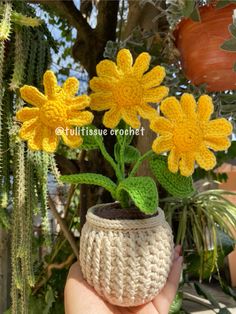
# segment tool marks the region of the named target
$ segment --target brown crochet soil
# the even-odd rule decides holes
[[[159,214],[157,212],[153,215],[147,215],[139,211],[138,208],[134,207],[128,208],[122,208],[121,209],[120,204],[116,203],[112,204],[104,204],[98,205],[96,209],[94,210],[94,214],[101,218],[103,218],[113,220],[128,219],[132,220],[137,219],[143,219],[153,217]]]

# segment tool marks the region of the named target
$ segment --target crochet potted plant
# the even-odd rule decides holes
[[[153,299],[165,285],[172,264],[173,252],[173,236],[162,209],[158,207],[158,193],[156,184],[151,177],[140,177],[135,175],[142,161],[148,159],[153,173],[161,185],[170,193],[179,197],[185,197],[193,192],[191,175],[194,171],[195,159],[201,168],[208,170],[215,166],[216,160],[212,150],[226,150],[230,144],[228,137],[232,131],[232,125],[223,118],[210,121],[210,117],[214,109],[211,98],[206,95],[200,97],[197,104],[192,94],[182,94],[180,101],[174,97],[167,97],[169,89],[161,84],[165,76],[165,69],[159,65],[148,71],[151,55],[141,52],[134,64],[130,50],[123,49],[118,52],[117,63],[109,60],[103,60],[97,66],[97,76],[90,81],[91,95],[74,96],[78,88],[78,81],[74,78],[68,78],[62,87],[58,86],[54,74],[48,70],[44,76],[45,96],[32,86],[21,87],[21,97],[34,107],[26,107],[19,110],[16,117],[23,123],[19,133],[21,139],[28,141],[28,146],[34,150],[43,150],[50,153],[56,150],[60,135],[67,146],[74,147],[99,149],[106,160],[111,164],[117,177],[116,181],[97,173],[81,173],[60,177],[63,182],[77,184],[90,184],[102,186],[110,192],[115,202],[111,204],[99,204],[89,209],[87,215],[87,220],[82,230],[80,243],[80,264],[84,279],[105,299],[113,304],[121,306],[134,306],[143,304]],[[139,116],[150,121],[150,128],[158,134],[150,150],[142,156],[132,144],[133,133],[141,130]],[[117,140],[112,157],[107,151],[100,130],[91,124],[93,117],[92,112],[82,110],[89,105],[93,111],[105,111],[102,122],[106,128],[103,132],[115,133]],[[149,103],[159,103],[163,116],[159,116],[156,109]],[[132,164],[131,170],[126,171],[125,164]],[[159,155],[169,151],[168,157]]]
[[[197,85],[205,83],[208,91],[215,91],[236,90],[236,74],[233,70],[235,62],[235,52],[226,51],[221,48],[222,44],[227,40],[230,39],[229,26],[232,22],[233,11],[236,9],[236,4],[230,4],[223,8],[219,8],[214,4],[199,7],[201,21],[194,21],[190,18],[182,20],[178,25],[174,33],[176,40],[176,44],[181,56],[181,63],[186,76],[193,84]]]

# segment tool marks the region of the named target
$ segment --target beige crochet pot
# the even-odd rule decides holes
[[[115,219],[111,219],[103,218],[106,211],[111,212],[119,207],[118,203],[112,204],[98,205],[90,208],[87,214],[87,220],[82,230],[80,250],[80,259],[81,269],[84,277],[89,284],[94,287],[97,293],[110,303],[121,306],[135,306],[143,304],[152,300],[159,292],[165,284],[171,267],[173,256],[173,240],[171,228],[165,219],[163,211],[158,207],[159,214],[148,218],[142,219],[142,213],[138,219],[121,219],[118,214]],[[133,211],[137,215],[137,211]]]

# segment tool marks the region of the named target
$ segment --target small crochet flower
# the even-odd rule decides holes
[[[32,108],[26,107],[23,108],[18,111],[16,116],[19,121],[24,122],[19,132],[19,135],[22,140],[28,141],[28,147],[32,150],[43,150],[50,153],[55,151],[59,142],[59,134],[67,146],[74,148],[82,144],[82,138],[74,132],[73,126],[82,126],[90,124],[93,119],[93,114],[88,111],[80,111],[89,105],[90,100],[87,95],[75,96],[79,87],[79,81],[73,77],[68,78],[65,82],[62,87],[58,86],[56,77],[52,71],[46,71],[43,77],[43,80],[45,95],[41,93],[38,89],[32,86],[25,85],[20,90],[21,97],[27,102],[33,106]]]
[[[147,103],[158,103],[165,97],[168,95],[168,88],[164,86],[159,86],[165,77],[165,69],[161,66],[157,66],[145,74],[144,73],[148,70],[151,58],[149,54],[145,52],[140,54],[133,65],[133,60],[130,51],[126,49],[123,49],[118,52],[117,59],[117,64],[109,60],[104,60],[99,63],[96,68],[98,77],[94,77],[90,82],[90,87],[94,93],[91,94],[91,108],[98,111],[109,110],[104,114],[103,123],[107,128],[115,128],[122,119],[133,128],[139,128],[140,126],[139,115],[145,119],[151,119],[157,115],[156,110]]]
[[[214,109],[212,98],[206,95],[201,96],[196,104],[194,97],[190,94],[182,94],[180,102],[174,97],[167,97],[161,104],[160,109],[165,117],[158,117],[152,121],[150,126],[152,130],[160,135],[153,143],[152,150],[158,154],[170,151],[168,158],[168,167],[171,172],[176,173],[180,168],[180,173],[184,176],[189,176],[193,174],[195,162],[196,161],[200,167],[206,170],[212,169],[216,164],[216,159],[213,153],[209,148],[215,151],[222,151],[227,149],[230,145],[230,141],[227,137],[232,133],[232,124],[223,118],[216,119],[209,121]]]

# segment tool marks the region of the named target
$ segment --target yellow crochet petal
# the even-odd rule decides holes
[[[133,60],[132,55],[128,49],[122,49],[118,52],[117,57],[117,63],[118,69],[119,69],[124,73],[130,72],[132,68]]]
[[[67,103],[70,107],[70,109],[74,110],[78,109],[76,110],[81,110],[89,106],[90,104],[90,97],[86,95],[80,95],[82,96],[78,96],[71,99],[67,100]]]
[[[55,75],[52,71],[49,70],[45,72],[43,78],[43,82],[45,94],[49,99],[53,99],[55,97],[58,90],[57,79]]]
[[[121,112],[123,120],[130,126],[135,129],[140,127],[140,122],[138,118],[137,110],[133,107],[124,107],[126,108],[121,108]]]
[[[56,151],[59,142],[59,138],[56,134],[54,129],[45,128],[44,130],[42,144],[42,150],[46,151],[44,152],[52,153]]]
[[[151,58],[151,57],[147,52],[143,52],[137,57],[133,67],[133,73],[139,80],[143,75],[147,70],[148,70]]]
[[[111,77],[115,77],[119,78],[120,74],[115,63],[113,61],[107,60],[102,60],[96,67],[96,71],[98,76],[105,77],[103,76]]]
[[[163,100],[162,99],[168,95],[169,89],[167,87],[163,86],[161,86],[147,90],[144,91],[144,95],[143,97],[144,101],[149,102],[158,103]]]
[[[192,94],[184,93],[181,97],[180,102],[182,109],[183,112],[188,118],[193,119],[191,118],[196,118],[196,102]]]
[[[172,136],[171,134],[165,134],[165,135],[158,137],[154,140],[152,145],[152,149],[155,153],[160,154],[164,152],[170,151],[173,147],[173,143]]]
[[[204,140],[205,145],[210,148],[216,151],[223,151],[229,148],[231,144],[231,142],[228,138],[224,137],[218,137],[210,136],[206,136]]]
[[[115,81],[113,78],[109,77],[93,77],[92,81],[91,79],[90,82],[90,87],[92,91],[99,92],[109,91],[113,88]]]
[[[178,100],[174,97],[169,97],[162,101],[160,108],[161,112],[165,115],[164,116],[174,122],[180,120],[183,116],[183,114],[181,106]]]
[[[185,176],[187,177],[192,175],[194,171],[195,161],[195,153],[193,152],[190,152],[182,154],[181,159],[179,163],[179,166],[181,175]]]
[[[23,124],[20,130],[19,131],[19,135],[21,139],[26,140],[27,140],[33,136],[35,128],[39,125],[39,120],[37,117],[23,123]]]
[[[42,146],[43,136],[42,138],[43,129],[42,125],[38,125],[35,129],[33,134],[28,141],[28,145],[29,149],[35,151],[42,150]]]
[[[143,103],[142,105],[138,106],[137,107],[138,114],[139,114],[142,118],[151,120],[152,119],[156,118],[158,114],[157,115],[157,110],[151,107],[150,105]]]
[[[75,130],[71,129],[67,130],[67,133],[62,133],[62,138],[65,144],[71,148],[76,148],[80,146],[82,144],[83,140],[81,136],[74,133],[76,133]]]
[[[170,171],[174,173],[178,172],[179,167],[180,155],[175,148],[172,148],[168,157],[168,167]]]
[[[88,111],[85,111],[81,112],[77,112],[77,114],[73,114],[73,117],[67,120],[67,123],[72,126],[82,126],[87,125],[92,123],[94,117],[92,113]]]
[[[233,128],[231,123],[224,118],[219,118],[221,119],[217,119],[209,121],[206,125],[204,129],[206,136],[220,136],[218,137],[229,136],[232,132]]]
[[[200,120],[203,121],[207,121],[210,119],[211,115],[212,114],[214,110],[214,106],[211,97],[207,95],[203,95],[199,98],[198,103],[197,112]]]
[[[62,87],[62,88],[66,94],[70,97],[72,97],[78,92],[79,86],[79,81],[74,77],[69,77],[65,82]]]
[[[115,106],[112,108],[104,114],[103,121],[104,126],[108,127],[106,128],[111,128],[111,129],[116,127],[119,123],[121,119],[121,113],[117,107]]]
[[[173,124],[167,119],[163,117],[157,117],[157,118],[151,121],[150,128],[155,132],[160,134],[171,133],[173,132]]]
[[[22,122],[26,122],[24,121],[30,120],[37,117],[39,113],[39,109],[37,108],[33,108],[25,107],[21,109],[16,113],[16,116],[17,120],[21,121]]]
[[[24,85],[20,90],[21,98],[30,104],[37,107],[41,107],[47,100],[47,98],[36,88],[32,86],[26,85]]]
[[[165,69],[164,67],[160,66],[155,66],[152,70],[145,74],[142,79],[141,82],[145,89],[151,88],[154,87],[159,86],[163,80],[166,74]]]
[[[199,166],[204,169],[207,170],[213,169],[215,167],[216,163],[216,158],[214,154],[203,144],[200,148],[198,152],[196,154],[196,160]]]
[[[105,110],[110,109],[113,105],[114,101],[111,93],[94,93],[90,95],[91,101],[91,102],[90,106],[92,110],[102,111]]]

